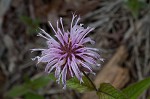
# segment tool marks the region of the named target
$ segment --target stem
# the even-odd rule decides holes
[[[95,85],[92,81],[84,71],[82,71],[82,72],[89,81],[97,93],[97,91],[98,91]]]

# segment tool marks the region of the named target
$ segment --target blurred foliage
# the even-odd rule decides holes
[[[134,18],[137,18],[139,16],[139,12],[141,8],[143,8],[148,7],[147,3],[143,2],[145,1],[133,0],[127,0],[125,3],[127,7],[127,9],[128,7],[131,12]]]
[[[11,90],[6,93],[6,97],[8,97],[12,98],[20,96],[25,94],[30,91],[30,89],[29,85],[25,84],[21,84],[23,85],[18,85],[13,87]]]
[[[27,26],[27,34],[31,36],[37,33],[38,28],[40,24],[40,20],[38,19],[34,19],[34,20],[31,18],[27,16],[20,16],[20,20]]]
[[[36,93],[30,92],[29,92],[25,94],[25,99],[44,99],[44,97]]]
[[[122,91],[115,88],[110,84],[106,83],[102,83],[99,88],[96,92],[100,99],[137,99],[144,91],[150,87],[150,78],[148,78],[131,85],[124,89]],[[23,83],[24,84],[14,86],[12,89],[7,92],[5,96],[11,98],[19,97],[20,96],[24,96],[25,98],[26,99],[44,99],[44,97],[38,94],[37,91],[38,89],[42,88],[48,84],[51,80],[56,80],[54,76],[54,74],[50,74],[47,76],[40,76],[34,79],[32,79],[27,82]],[[81,82],[75,77],[72,78],[67,81],[67,85],[68,87],[78,91],[81,92],[94,91],[95,89],[89,79],[84,76],[83,77],[83,82]]]
[[[22,83],[24,84],[14,86],[14,87],[7,92],[5,96],[8,97],[12,98],[17,97],[24,95],[28,93],[30,93],[31,96],[31,93],[30,92],[34,91],[35,93],[37,89],[38,91],[38,89],[43,87],[47,85],[50,81],[55,79],[53,75],[54,74],[51,74],[47,76],[41,76],[35,79],[32,79],[28,82]]]
[[[124,93],[129,97],[131,98],[129,99],[136,99],[146,90],[150,87],[150,78],[147,78],[143,80],[135,83],[129,86],[124,89],[123,90]]]

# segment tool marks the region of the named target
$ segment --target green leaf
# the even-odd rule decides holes
[[[29,75],[25,74],[24,76],[23,74],[23,79],[25,83],[30,83],[30,79]]]
[[[141,9],[144,3],[139,1],[140,0],[127,0],[126,3],[127,6],[130,10],[133,16],[136,18],[138,17],[140,9]]]
[[[115,88],[111,85],[107,83],[102,83],[101,85],[100,83],[100,88],[98,90],[97,94],[99,97],[99,99],[130,99],[128,98],[119,90]]]
[[[36,90],[45,86],[52,80],[56,80],[55,79],[53,74],[49,74],[48,76],[41,76],[35,79],[31,80],[30,84],[32,89]]]
[[[30,92],[29,92],[25,94],[25,99],[44,99],[44,97],[36,93]]]
[[[29,35],[33,35],[36,34],[37,31],[40,24],[40,20],[36,18],[36,19],[33,20],[33,19],[27,16],[22,15],[22,16],[19,17],[22,22],[27,26],[27,32]]]
[[[92,85],[89,81],[84,75],[82,79],[83,79],[83,82],[79,83],[81,82],[75,77],[74,77],[67,81],[67,85],[68,87],[76,90],[80,92],[83,92],[95,90],[94,89]]]
[[[22,22],[24,23],[28,26],[35,27],[39,26],[40,22],[40,20],[38,19],[34,19],[34,20],[31,18],[27,16],[26,16],[23,15],[19,17]]]
[[[50,74],[46,76],[41,76],[37,78],[33,79],[29,80],[31,81],[26,82],[21,85],[19,85],[15,86],[6,93],[6,97],[12,97],[12,98],[21,96],[32,90],[38,90],[38,89],[43,87],[47,85],[51,80],[55,80],[55,78],[53,74]]]
[[[30,90],[28,85],[27,84],[23,84],[23,85],[14,86],[13,88],[6,93],[6,97],[12,97],[12,98],[20,96],[26,93]]]
[[[123,90],[124,93],[131,99],[137,99],[144,91],[150,87],[150,78],[147,78],[143,80],[133,84],[124,89]]]
[[[44,99],[44,97],[38,94],[31,92],[27,92],[29,93],[25,94],[25,99]]]

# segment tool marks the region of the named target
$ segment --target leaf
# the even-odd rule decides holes
[[[130,10],[133,16],[136,18],[138,17],[140,9],[143,8],[148,7],[146,3],[142,1],[138,0],[127,0],[126,3],[127,6]]]
[[[143,80],[133,84],[124,89],[123,88],[123,93],[124,93],[131,99],[137,99],[144,91],[150,87],[150,78],[147,78]]]
[[[23,16],[23,15],[19,17],[22,22],[23,22],[28,26],[33,26],[31,27],[36,26],[36,27],[40,24],[40,20],[38,19],[34,19],[34,20],[31,18],[27,16]]]
[[[38,94],[31,92],[27,92],[29,93],[25,94],[25,99],[44,99],[44,97]]]
[[[27,26],[27,32],[29,35],[33,35],[36,34],[37,31],[40,24],[40,20],[38,19],[34,19],[34,20],[31,18],[27,16],[22,15],[22,16],[19,17],[22,22]]]
[[[101,85],[100,83],[100,88],[98,90],[97,95],[98,95],[100,99],[130,99],[128,98],[119,90],[115,88],[111,85],[107,83],[102,83]]]
[[[12,98],[21,96],[32,90],[38,90],[38,89],[43,87],[47,85],[51,80],[55,80],[54,75],[52,74],[47,75],[49,76],[41,76],[35,79],[29,80],[31,81],[26,82],[21,85],[19,85],[15,86],[6,93],[6,97],[12,97]]]
[[[81,82],[75,77],[74,77],[67,81],[67,86],[80,92],[83,92],[95,90],[94,89],[92,85],[88,79],[84,76],[83,76],[82,80],[83,78],[83,82],[79,83]]]
[[[36,90],[45,86],[52,80],[56,80],[55,79],[53,74],[49,74],[48,76],[42,76],[32,80],[31,80],[30,84],[31,82],[31,88],[35,90]]]
[[[8,97],[12,97],[12,98],[20,96],[26,93],[30,90],[28,85],[26,84],[24,84],[22,85],[15,86],[10,90],[6,93],[7,98]]]

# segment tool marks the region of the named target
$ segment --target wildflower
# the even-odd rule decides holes
[[[88,35],[94,28],[89,27],[85,28],[84,29],[83,24],[78,25],[80,18],[75,15],[74,14],[71,22],[70,31],[65,31],[63,25],[62,18],[59,19],[61,25],[61,29],[59,26],[59,22],[57,20],[57,27],[56,31],[50,22],[49,23],[51,27],[55,33],[57,40],[56,40],[47,33],[42,29],[41,28],[41,33],[40,33],[37,35],[44,38],[48,41],[46,41],[48,48],[46,49],[32,49],[32,51],[41,51],[43,55],[35,57],[34,59],[38,59],[38,63],[42,62],[47,63],[46,67],[45,68],[45,72],[50,73],[51,73],[51,71],[55,70],[55,77],[57,78],[57,82],[60,83],[60,79],[65,89],[66,85],[66,80],[72,77],[76,76],[79,81],[82,82],[82,71],[84,71],[88,73],[93,73],[91,66],[92,65],[100,65],[96,63],[97,59],[101,59],[99,54],[97,53],[98,49],[94,48],[86,47],[85,44],[89,42],[94,45],[94,41],[90,39],[92,38],[87,37],[87,33]]]

